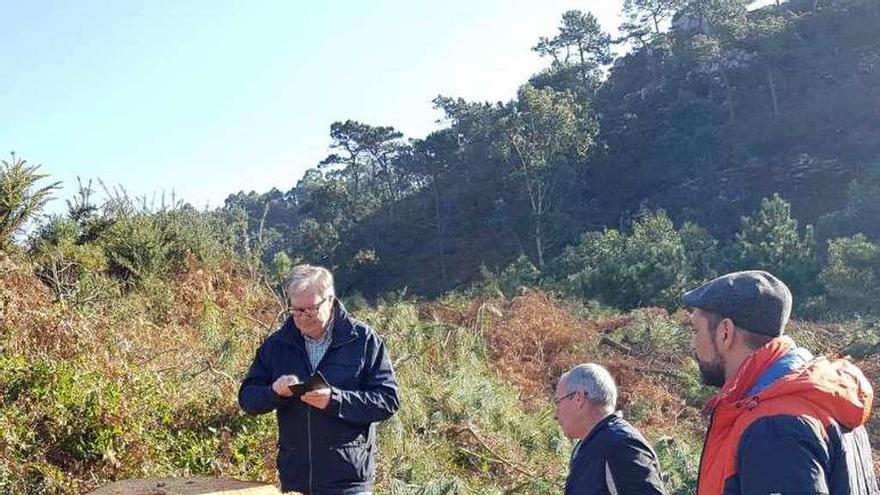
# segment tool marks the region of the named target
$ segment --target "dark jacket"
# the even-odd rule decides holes
[[[741,365],[737,373],[707,405],[712,417],[706,438],[701,462],[698,493],[702,495],[791,493],[806,494],[880,494],[874,473],[871,450],[864,424],[869,414],[873,395],[870,385],[858,368],[844,360],[829,361],[823,358],[815,358],[805,349],[797,348],[789,337],[779,337],[757,350]]]
[[[348,315],[341,303],[336,301],[331,345],[314,371],[309,361],[303,337],[291,318],[261,345],[239,392],[239,402],[243,410],[250,414],[276,412],[279,430],[279,448],[277,462],[282,491],[296,491],[311,495],[346,494],[372,491],[375,471],[376,439],[375,423],[390,418],[399,407],[398,388],[393,370],[383,342],[370,327]],[[304,381],[316,371],[320,371],[331,386],[331,400],[327,409],[320,410],[307,405],[298,398],[281,398],[272,391],[272,384],[279,376],[292,374]]]
[[[616,412],[601,420],[578,445],[573,453],[570,465],[570,471],[565,488],[565,495],[586,495],[665,494],[656,454],[641,434]]]

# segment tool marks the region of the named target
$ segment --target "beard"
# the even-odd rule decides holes
[[[718,354],[708,361],[704,361],[697,358],[697,361],[700,373],[702,383],[708,386],[719,388],[723,386],[725,382],[725,366]]]

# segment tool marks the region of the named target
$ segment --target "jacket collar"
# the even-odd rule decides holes
[[[736,375],[727,382],[719,393],[707,403],[707,412],[721,412],[714,416],[713,428],[723,429],[744,411],[753,409],[760,402],[785,396],[796,395],[825,411],[829,417],[850,429],[865,423],[870,412],[873,399],[873,391],[871,385],[859,369],[844,359],[830,361],[824,358],[806,359],[810,354],[797,348],[793,340],[786,336],[772,340],[757,350],[742,363]]]
[[[797,347],[794,342],[789,336],[781,336],[772,340],[756,350],[742,362],[735,375],[726,382],[719,393],[708,401],[707,408],[711,410],[722,404],[739,401],[745,396],[765,370],[780,358]]]
[[[609,414],[600,420],[590,431],[584,438],[581,443],[584,444],[588,442],[598,434],[602,430],[615,420],[619,419],[623,416],[620,411],[616,411]]]

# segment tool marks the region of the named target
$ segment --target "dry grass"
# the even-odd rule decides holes
[[[538,292],[531,292],[507,302],[494,300],[493,305],[503,308],[501,315],[488,323],[485,333],[493,365],[500,374],[519,386],[524,403],[531,407],[546,405],[561,374],[577,364],[593,361],[608,368],[617,381],[619,392],[619,406],[627,415],[638,417],[638,425],[650,438],[672,433],[682,433],[699,440],[703,423],[698,408],[687,404],[682,392],[680,370],[685,357],[669,349],[644,349],[615,341],[608,335],[623,332],[639,321],[670,320],[670,315],[662,308],[648,308],[625,315],[596,320],[576,318],[551,296]]]
[[[492,318],[485,331],[491,359],[500,374],[516,383],[520,388],[527,402],[537,398],[546,399],[547,394],[551,393],[560,374],[579,361],[585,343],[596,341],[596,327],[594,323],[574,318],[546,293],[531,292],[499,305],[502,309],[500,317]]]
[[[60,322],[53,312],[53,296],[49,290],[32,272],[29,266],[15,263],[0,252],[0,314],[0,331],[4,332],[4,339],[7,345],[13,348],[24,348],[28,346],[36,345],[40,348],[64,347],[65,343],[60,341],[56,347],[47,342],[49,336],[55,333]]]
[[[135,372],[154,377],[162,399],[172,402],[179,416],[165,426],[176,431],[199,432],[207,425],[218,425],[210,473],[227,474],[242,468],[234,433],[225,428],[241,416],[234,399],[240,375],[248,366],[254,348],[278,323],[279,304],[268,290],[231,266],[211,271],[192,259],[158,287],[168,293],[139,290],[85,310],[60,305],[28,267],[0,258],[0,320],[4,349],[28,356],[42,356],[58,362],[88,358],[107,380],[127,390]],[[565,304],[542,292],[528,292],[511,300],[489,297],[422,303],[416,307],[417,317],[395,326],[401,335],[418,342],[426,328],[438,329],[437,344],[425,347],[423,355],[407,356],[412,362],[439,363],[453,359],[469,341],[483,342],[493,371],[518,389],[522,409],[512,397],[513,408],[551,421],[549,400],[560,375],[580,362],[596,362],[609,368],[619,385],[619,408],[650,440],[668,435],[698,446],[705,426],[693,394],[693,370],[686,370],[689,341],[685,314],[650,308],[604,318],[577,317]],[[440,434],[459,455],[454,463],[485,476],[528,480],[530,475],[549,480],[558,479],[560,472],[530,473],[526,448],[506,436],[510,434],[455,419]],[[124,458],[102,460],[87,466],[49,441],[37,460],[56,466],[77,479],[110,479],[151,460],[156,453],[133,432],[121,434],[128,446]],[[791,331],[802,344],[820,352],[840,354],[854,342],[852,328],[794,322]],[[274,473],[274,436],[253,436],[251,452],[261,473]],[[130,424],[143,406],[123,395],[117,408],[105,414],[120,416],[96,419],[99,424]],[[880,377],[880,358],[875,355],[855,361],[874,384]],[[51,439],[50,422],[37,420],[32,424],[37,437]],[[868,427],[874,446],[880,442],[880,420],[871,417]],[[210,405],[192,405],[195,397],[213,400]],[[185,413],[190,406],[202,409],[192,418]]]

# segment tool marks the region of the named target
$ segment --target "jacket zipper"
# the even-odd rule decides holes
[[[313,461],[312,448],[311,407],[307,405],[307,425],[309,472],[309,492],[314,493],[313,484]],[[313,368],[307,351],[303,352],[305,355],[307,365],[308,364],[310,375],[314,375],[321,363],[329,352],[334,349],[341,347],[357,339],[356,338],[352,338],[335,346],[328,347],[318,364],[318,365]]]
[[[314,493],[313,484],[313,466],[312,443],[311,413],[311,407],[306,405],[307,413],[307,427],[309,471],[309,494]],[[310,375],[313,375],[315,371],[312,367],[311,362],[308,356],[308,352],[305,352],[306,362],[310,371]]]
[[[313,471],[312,450],[311,427],[311,407],[309,407],[307,411],[307,428],[309,448],[308,447],[309,465],[309,492],[314,494],[313,485]]]

